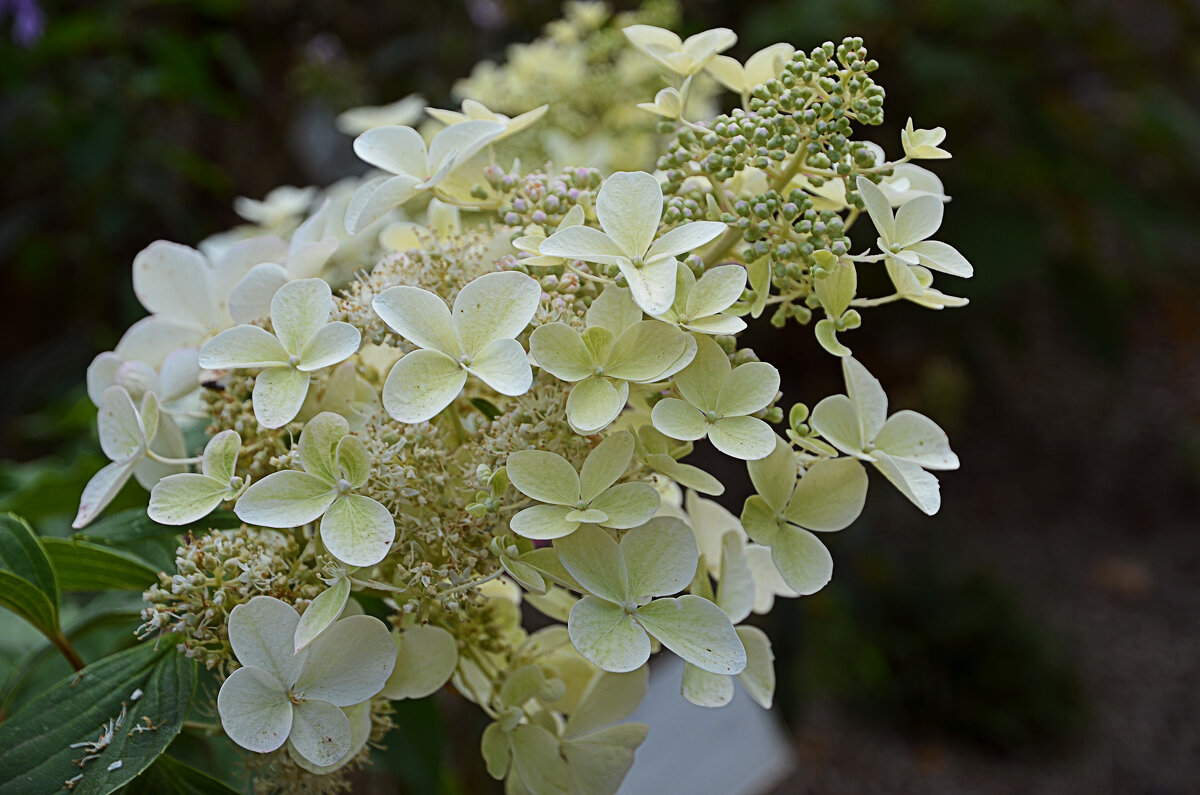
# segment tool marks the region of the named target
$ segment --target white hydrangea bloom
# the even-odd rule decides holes
[[[925,513],[933,515],[940,508],[940,489],[937,478],[925,470],[953,470],[959,467],[958,457],[951,451],[946,433],[933,421],[918,413],[906,409],[887,417],[887,397],[879,382],[855,359],[847,357],[841,360],[848,394],[825,397],[814,409],[811,418],[811,426],[840,451],[872,464],[910,500]]]
[[[737,42],[737,35],[727,28],[710,29],[681,40],[678,35],[668,30],[650,25],[638,24],[625,27],[622,32],[634,46],[651,57],[669,70],[683,77],[689,77],[704,69],[716,54],[728,49]]]
[[[715,603],[693,594],[662,599],[685,588],[692,580],[697,567],[698,551],[694,535],[681,520],[660,516],[624,534],[619,544],[604,530],[594,525],[581,525],[578,530],[553,542],[563,567],[587,594],[571,610],[567,627],[573,644],[585,658],[608,672],[635,671],[649,658],[651,635],[683,659],[713,673],[736,674],[746,667],[745,651],[727,615]]]
[[[288,743],[289,751],[324,769],[346,758],[354,744],[352,721],[344,709],[366,702],[382,689],[395,664],[395,647],[383,622],[366,615],[350,616],[334,623],[305,650],[294,652],[294,635],[301,618],[293,607],[270,596],[257,596],[231,610],[228,627],[230,645],[241,666],[223,682],[216,703],[224,731],[237,745],[260,754],[273,751]]]
[[[327,283],[319,279],[303,279],[287,283],[276,291],[269,305],[273,334],[258,326],[242,325],[224,331],[203,346],[199,359],[200,365],[206,369],[263,368],[254,381],[253,406],[256,420],[266,428],[279,428],[293,420],[304,402],[313,372],[342,362],[357,351],[361,340],[359,330],[344,321],[328,322],[333,308],[331,290]]]
[[[354,234],[418,194],[435,188],[455,167],[468,161],[479,151],[505,132],[506,126],[496,121],[470,120],[446,127],[437,133],[427,147],[424,139],[414,128],[403,126],[386,126],[369,129],[354,140],[354,149],[359,158],[373,166],[392,175],[369,180],[360,186],[346,211],[345,222],[346,230]]]
[[[743,66],[737,60],[727,56],[716,55],[707,63],[706,70],[719,82],[730,90],[744,96],[750,94],[755,87],[777,77],[795,53],[795,47],[786,43],[776,43],[760,50],[752,55]]]
[[[602,231],[581,225],[559,230],[540,245],[540,254],[616,266],[628,282],[634,300],[649,315],[659,315],[667,311],[674,301],[676,285],[676,257],[706,245],[726,230],[725,224],[709,221],[693,221],[677,227],[656,238],[663,211],[663,193],[657,179],[645,172],[617,172],[608,177],[602,185],[596,199],[596,213]]]
[[[204,450],[200,473],[180,473],[167,476],[153,486],[147,511],[150,518],[159,524],[182,525],[197,521],[215,510],[222,502],[236,499],[245,487],[245,480],[236,475],[236,465],[242,441],[236,431],[226,429],[211,438]]]
[[[486,273],[464,286],[455,299],[452,313],[439,296],[414,286],[390,287],[374,299],[372,307],[390,328],[419,347],[406,355],[393,366],[383,387],[383,406],[394,419],[410,423],[423,422],[435,416],[457,399],[470,373],[503,395],[521,395],[529,389],[533,375],[524,349],[515,338],[529,325],[540,301],[541,288],[534,279],[515,271]]]
[[[607,436],[588,456],[579,472],[565,459],[556,454],[538,450],[517,451],[509,455],[505,467],[512,485],[520,492],[543,504],[526,508],[511,517],[510,526],[514,532],[527,538],[542,540],[554,539],[568,535],[585,523],[625,530],[643,524],[653,516],[659,505],[659,493],[650,485],[641,481],[615,485],[632,463],[635,444],[633,435],[625,430]]]
[[[724,350],[710,337],[698,336],[696,355],[692,362],[674,377],[675,386],[684,399],[666,398],[655,404],[651,416],[655,428],[670,437],[690,441],[707,437],[718,450],[733,457],[750,460],[764,457],[773,450],[775,434],[765,422],[750,415],[766,408],[775,398],[780,382],[778,370],[764,362],[747,362],[733,368]]]
[[[321,539],[330,553],[340,561],[353,566],[371,566],[382,560],[395,540],[395,522],[387,508],[374,499],[357,493],[366,483],[370,473],[372,461],[362,441],[349,435],[349,425],[342,416],[326,412],[308,422],[299,440],[299,456],[303,470],[285,470],[271,473],[247,489],[235,506],[236,515],[248,524],[276,528],[293,528],[321,519]]]

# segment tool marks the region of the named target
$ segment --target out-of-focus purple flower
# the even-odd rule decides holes
[[[24,47],[29,47],[43,35],[45,24],[45,16],[35,0],[0,0],[0,18],[4,17],[7,13],[11,13],[13,20],[13,38],[15,42]]]

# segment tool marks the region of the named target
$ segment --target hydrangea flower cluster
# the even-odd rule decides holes
[[[965,278],[972,268],[952,246],[935,240],[946,198],[936,176],[909,161],[947,157],[942,130],[905,129],[896,161],[854,134],[883,120],[883,91],[859,39],[802,52],[780,42],[741,62],[728,55],[737,35],[721,28],[686,38],[589,3],[575,3],[545,41],[514,50],[507,65],[483,67],[461,87],[462,110],[431,109],[422,129],[404,125],[413,108],[361,109],[344,118],[357,154],[376,171],[322,190],[290,189],[241,206],[251,225],[203,242],[199,249],[158,241],[134,260],[134,289],[149,313],[88,371],[104,451],[112,461],[88,484],[74,525],[91,523],[131,476],[150,490],[149,518],[168,525],[194,525],[219,512],[241,526],[188,536],[173,571],[148,592],[143,636],[180,632],[181,648],[223,679],[215,706],[226,735],[249,753],[269,755],[299,790],[362,762],[391,700],[427,697],[449,683],[491,720],[480,741],[487,769],[513,792],[607,794],[619,787],[647,728],[621,723],[643,698],[649,659],[663,649],[686,660],[682,696],[713,708],[732,699],[736,681],[766,709],[775,690],[770,639],[747,621],[781,599],[816,593],[833,577],[834,562],[820,535],[848,528],[862,512],[872,468],[926,514],[939,510],[937,471],[958,467],[945,434],[932,420],[905,409],[888,416],[884,389],[837,336],[860,325],[860,309],[904,299],[934,309],[966,303],[932,289],[932,271]],[[738,335],[773,305],[775,326],[820,317],[815,337],[842,367],[847,391],[784,412],[778,369],[741,345]],[[699,442],[747,465],[755,491],[736,515],[715,502],[725,487],[688,456]],[[561,138],[576,117],[622,157],[593,157]],[[860,298],[857,269],[880,266],[896,292]],[[522,601],[556,623],[531,633],[522,626]],[[853,226],[875,228],[858,241],[876,249],[850,253]],[[603,60],[607,83],[579,71]],[[625,146],[633,128],[653,152]],[[189,449],[201,428],[210,440]]]

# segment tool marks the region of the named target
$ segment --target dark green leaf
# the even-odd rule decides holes
[[[152,766],[121,790],[124,795],[237,795],[237,791],[229,787],[219,780],[205,773],[164,754],[157,759]]]
[[[56,633],[58,628],[58,587],[53,567],[38,538],[24,520],[12,514],[0,515],[0,604],[12,610],[48,634]]]
[[[502,413],[501,410],[488,400],[481,398],[471,398],[470,401],[475,408],[485,415],[489,421],[494,419]]]
[[[151,538],[182,535],[189,532],[200,533],[212,529],[233,529],[241,526],[241,522],[232,511],[216,511],[198,522],[181,526],[162,525],[151,520],[143,507],[120,512],[97,521],[75,536],[92,542],[118,546]]]
[[[63,679],[22,708],[0,726],[0,768],[7,778],[0,785],[0,795],[52,792],[63,789],[67,781],[82,773],[72,792],[76,795],[108,795],[146,769],[164,750],[181,729],[196,682],[196,663],[177,652],[169,635],[154,645],[147,643],[97,661],[79,673]],[[109,744],[81,766],[76,762],[89,754],[86,748],[71,748],[71,744],[97,740],[110,721],[118,721]],[[136,701],[131,697],[139,689],[143,692]]]
[[[57,575],[60,588],[64,591],[144,590],[158,581],[158,570],[140,558],[119,550],[80,540],[45,538],[42,543]]]

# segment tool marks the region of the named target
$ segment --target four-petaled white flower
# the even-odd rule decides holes
[[[973,269],[969,262],[953,247],[948,244],[927,239],[941,226],[944,210],[943,202],[931,195],[918,196],[902,205],[893,216],[890,201],[880,188],[868,179],[860,176],[857,181],[857,187],[879,236],[877,243],[883,254],[889,275],[900,293],[906,295],[919,295],[923,290],[912,267],[919,266],[965,278],[972,276]]]
[[[776,43],[760,50],[752,55],[743,66],[735,58],[716,54],[708,63],[706,69],[715,79],[728,89],[747,97],[755,87],[778,77],[795,52],[795,47],[786,43]]]
[[[649,25],[638,24],[623,28],[623,32],[633,46],[650,56],[671,71],[684,77],[693,75],[705,68],[716,54],[728,49],[737,42],[737,34],[726,28],[717,28],[704,31],[682,40],[672,31]]]
[[[841,360],[848,394],[825,397],[814,409],[811,416],[811,426],[840,451],[871,463],[909,499],[925,513],[933,515],[940,508],[940,489],[937,478],[925,470],[953,470],[959,467],[958,457],[951,451],[946,433],[933,421],[915,411],[903,410],[887,417],[887,397],[879,382],[856,360],[847,356]]]
[[[155,241],[135,257],[133,265],[133,286],[139,301],[151,315],[138,321],[128,329],[116,346],[115,352],[127,360],[141,360],[157,368],[171,352],[181,348],[195,347],[219,332],[235,324],[228,307],[228,299],[234,287],[256,264],[274,260],[286,251],[283,240],[273,237],[260,237],[240,241],[229,246],[218,259],[212,262],[196,249],[164,241]]]
[[[799,481],[795,456],[790,445],[777,437],[775,449],[768,457],[748,464],[749,474],[757,492],[746,500],[740,522],[752,540],[771,549],[771,558],[786,584],[801,595],[809,595],[821,589],[832,578],[833,560],[826,547],[813,532],[836,532],[848,526],[861,514],[867,490],[867,477],[862,465],[852,457],[821,460],[808,467]]]
[[[448,126],[474,120],[491,121],[504,125],[504,131],[490,142],[494,143],[514,135],[528,128],[544,116],[549,109],[549,105],[545,104],[512,118],[489,109],[483,103],[470,99],[464,99],[461,105],[461,112],[428,107],[424,111],[432,118]]]
[[[349,616],[333,623],[306,649],[294,652],[294,635],[301,618],[294,607],[274,597],[258,596],[232,609],[228,622],[229,643],[242,667],[234,671],[220,687],[217,704],[222,726],[232,741],[252,752],[269,753],[288,743],[289,752],[320,768],[335,765],[347,756],[354,744],[351,720],[345,709],[369,700],[382,689],[395,664],[395,646],[383,621],[367,615]]]
[[[77,514],[71,526],[77,529],[86,526],[109,504],[140,465],[147,462],[146,456],[157,433],[159,421],[159,406],[155,394],[150,391],[144,393],[139,412],[128,392],[121,386],[110,386],[103,392],[99,408],[98,421],[101,448],[111,462],[90,479],[83,491]]]
[[[645,172],[617,172],[608,177],[601,187],[596,200],[596,213],[602,231],[581,224],[557,231],[539,246],[540,254],[607,265],[615,265],[625,277],[635,301],[647,314],[658,315],[667,311],[674,301],[676,286],[676,257],[710,242],[727,229],[723,223],[708,221],[693,221],[674,228],[655,239],[663,211],[663,193],[657,179]]]
[[[588,327],[583,334],[560,322],[541,325],[530,336],[530,351],[538,366],[563,381],[577,382],[568,395],[566,408],[569,427],[582,434],[596,433],[616,419],[628,401],[630,383],[652,383],[669,377],[691,362],[696,350],[696,339],[675,327],[657,320],[641,320],[642,312],[628,295],[630,291],[610,286],[591,304],[586,317]]]
[[[163,478],[152,489],[147,512],[152,521],[168,525],[182,525],[197,521],[215,510],[221,502],[236,499],[245,488],[245,479],[236,475],[236,465],[242,441],[236,431],[226,430],[215,435],[206,445],[203,455],[200,473],[178,473]]]
[[[775,434],[763,420],[748,416],[767,407],[776,396],[780,381],[779,373],[773,366],[764,362],[745,362],[734,369],[723,349],[711,337],[698,336],[696,356],[691,363],[674,377],[675,386],[684,399],[666,398],[655,404],[651,416],[655,428],[673,438],[691,441],[707,436],[717,449],[733,457],[749,460],[765,457],[773,449]]]
[[[940,127],[929,129],[914,129],[913,121],[910,117],[901,133],[902,147],[907,157],[914,159],[943,159],[950,158],[951,154],[938,146],[946,138],[946,132],[944,128]]]
[[[259,326],[241,325],[224,331],[204,345],[199,356],[200,366],[208,369],[263,368],[254,381],[253,406],[256,419],[265,428],[279,428],[293,420],[304,402],[313,372],[341,362],[357,352],[361,339],[359,330],[344,321],[328,322],[333,308],[330,286],[320,279],[303,279],[287,283],[278,289],[271,300],[270,316],[274,335]]]
[[[299,441],[299,458],[304,470],[285,470],[272,473],[248,488],[235,505],[235,513],[247,524],[276,528],[294,528],[321,518],[320,536],[325,546],[338,560],[353,566],[371,566],[383,560],[395,538],[395,523],[390,511],[376,500],[355,492],[365,485],[370,474],[371,459],[361,439],[349,435],[349,424],[341,415],[325,412],[307,422]]]
[[[672,306],[665,312],[657,316],[660,320],[677,325],[684,329],[710,335],[733,335],[745,329],[746,324],[740,317],[724,312],[740,299],[746,284],[746,269],[740,265],[734,264],[719,266],[706,271],[698,280],[686,265],[679,263],[677,269],[675,297]]]
[[[538,450],[519,451],[509,455],[506,462],[506,471],[513,486],[522,493],[544,504],[526,508],[513,516],[509,524],[513,531],[527,538],[543,540],[558,538],[570,534],[586,522],[616,529],[627,529],[643,524],[653,516],[659,505],[658,492],[648,483],[636,482],[614,485],[628,469],[633,457],[635,443],[631,432],[619,431],[608,436],[588,455],[579,472],[565,459],[554,453]]]
[[[455,167],[466,162],[484,147],[504,133],[506,126],[496,121],[470,120],[446,127],[437,133],[427,147],[423,138],[414,128],[403,126],[385,126],[369,129],[354,140],[354,149],[359,158],[371,165],[393,175],[371,179],[361,185],[347,208],[345,222],[347,231],[354,234],[420,193],[435,188]]]
[[[573,646],[588,660],[608,672],[634,671],[646,662],[651,650],[650,635],[688,662],[716,674],[738,674],[746,665],[746,652],[726,613],[709,599],[689,594],[673,598],[664,598],[685,588],[694,578],[699,557],[694,534],[680,519],[658,516],[640,527],[625,532],[619,544],[603,529],[595,525],[581,525],[578,530],[553,542],[563,567],[587,594],[571,608],[567,626]]]
[[[406,423],[423,422],[437,415],[458,397],[470,373],[501,394],[512,396],[524,394],[532,384],[532,372],[524,349],[515,337],[527,327],[536,312],[542,292],[536,280],[515,271],[486,273],[464,286],[456,297],[452,314],[441,297],[420,288],[405,285],[389,288],[375,298],[372,307],[390,328],[419,347],[394,364],[383,386],[383,406],[392,417]]]

